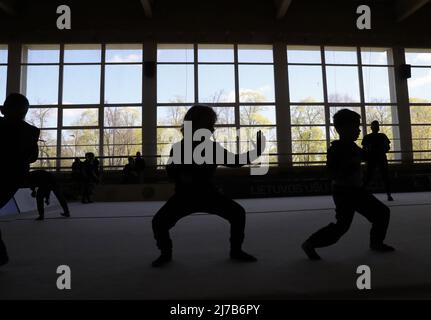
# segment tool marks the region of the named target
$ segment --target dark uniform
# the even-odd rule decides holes
[[[38,156],[38,142],[40,130],[22,120],[16,121],[9,120],[5,117],[0,117],[0,148],[1,152],[0,161],[0,208],[7,204],[23,183],[26,175],[29,171],[30,163],[35,162]],[[1,231],[0,234],[0,265],[8,261],[6,248],[1,238]]]
[[[331,245],[337,242],[349,229],[353,219],[355,211],[363,215],[366,219],[372,223],[370,235],[370,247],[375,248],[381,246],[385,237],[389,222],[390,216],[390,209],[362,186],[361,162],[365,159],[365,152],[353,142],[346,142],[339,140],[333,142],[328,150],[327,157],[327,167],[332,177],[333,191],[333,197],[336,208],[336,223],[332,223],[313,234],[306,242],[314,248],[325,247]]]
[[[388,197],[391,197],[390,186],[388,171],[388,162],[386,154],[390,149],[390,141],[384,133],[376,133],[372,133],[365,135],[363,139],[362,144],[367,153],[367,168],[365,182],[365,187],[371,181],[377,169],[379,169],[383,179]]]
[[[51,190],[53,192],[60,204],[63,210],[63,216],[69,217],[70,214],[66,199],[64,197],[60,187],[56,181],[54,175],[48,171],[40,170],[36,170],[29,173],[29,183],[32,190],[36,190],[34,189],[37,188],[36,196],[38,213],[39,213],[39,220],[44,220],[44,198],[48,204]]]
[[[178,164],[172,163],[168,164],[166,168],[169,177],[175,181],[175,193],[155,215],[152,222],[154,237],[157,242],[158,247],[162,252],[171,252],[172,246],[172,242],[169,235],[169,230],[182,218],[196,212],[206,212],[211,214],[215,214],[227,220],[231,224],[230,237],[231,250],[240,250],[244,239],[245,219],[245,210],[241,205],[218,192],[213,182],[213,178],[217,167],[216,154],[222,154],[222,165],[230,167],[239,167],[239,155],[231,153],[222,147],[219,143],[213,142],[214,158],[213,164],[206,163],[202,164],[196,164],[193,160],[190,165],[184,161]],[[181,154],[184,160],[184,140],[174,145],[170,153],[171,159],[175,151],[178,152],[181,148]],[[229,157],[234,160],[230,165],[225,160]],[[194,142],[193,151],[198,143]]]

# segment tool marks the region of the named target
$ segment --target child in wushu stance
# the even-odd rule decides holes
[[[161,255],[151,264],[155,267],[159,267],[172,260],[172,242],[169,235],[169,230],[182,218],[196,212],[205,212],[217,215],[227,220],[230,224],[230,258],[239,261],[252,262],[258,259],[242,250],[246,217],[246,213],[243,207],[231,199],[219,193],[216,189],[212,181],[217,167],[216,154],[222,155],[222,165],[230,167],[239,167],[245,164],[249,164],[260,156],[264,149],[265,139],[259,130],[256,141],[257,149],[241,155],[230,153],[218,143],[210,140],[209,137],[203,137],[201,141],[185,141],[189,138],[186,134],[181,141],[173,145],[170,154],[170,161],[167,167],[168,176],[175,181],[175,193],[156,214],[153,219],[152,224],[155,239],[158,247],[161,251]],[[217,116],[211,107],[201,105],[195,105],[187,111],[183,121],[191,122],[193,135],[198,129],[206,129],[209,134],[213,134]],[[213,150],[214,160],[210,163],[197,164],[194,158],[189,165],[185,160],[185,151],[187,143],[190,143],[189,157],[193,156],[193,151],[200,143],[210,143]],[[180,163],[171,160],[176,154],[181,154]],[[227,164],[227,159],[235,159]],[[241,162],[240,159],[247,159]]]
[[[335,127],[341,139],[332,142],[327,154],[327,167],[332,179],[333,193],[333,197],[336,208],[336,223],[332,223],[313,234],[303,243],[302,248],[311,260],[319,260],[320,256],[316,253],[315,248],[325,247],[336,243],[348,230],[352,222],[355,211],[361,214],[372,223],[370,235],[370,249],[375,251],[382,252],[394,251],[394,247],[384,244],[384,241],[390,218],[390,209],[362,186],[361,163],[364,159],[366,155],[364,151],[354,143],[359,138],[360,130],[360,115],[348,109],[342,109],[335,114],[333,118]]]

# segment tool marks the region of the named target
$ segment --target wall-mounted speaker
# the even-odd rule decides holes
[[[407,79],[411,78],[411,65],[409,64],[403,64],[399,66],[399,74],[402,79]]]
[[[147,77],[151,78],[155,76],[156,72],[156,62],[152,61],[148,61],[144,62],[144,73],[145,77]]]

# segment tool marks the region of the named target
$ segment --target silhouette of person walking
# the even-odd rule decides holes
[[[38,142],[40,130],[24,121],[26,115],[29,107],[29,103],[26,97],[17,93],[13,93],[8,96],[0,110],[4,117],[0,117],[0,150],[4,152],[0,158],[0,208],[7,204],[10,199],[14,196],[20,185],[24,183],[25,176],[29,173],[30,163],[37,161],[38,155]],[[6,248],[1,238],[1,231],[0,234],[0,265],[6,264],[9,260]]]
[[[342,109],[335,114],[333,118],[335,128],[341,139],[332,142],[327,154],[327,167],[332,178],[333,198],[336,208],[336,223],[331,223],[310,236],[302,245],[303,250],[311,260],[319,260],[320,258],[315,249],[332,245],[336,243],[349,229],[353,219],[355,211],[361,214],[372,223],[370,235],[370,249],[375,251],[382,252],[393,251],[394,248],[383,243],[386,234],[390,217],[390,209],[362,186],[361,164],[366,154],[355,142],[359,136],[360,132],[360,115],[348,109]]]
[[[32,197],[36,198],[39,217],[35,220],[44,220],[44,200],[47,205],[49,205],[51,191],[53,192],[60,204],[63,210],[62,216],[66,217],[70,217],[70,213],[67,202],[53,174],[47,171],[43,170],[36,170],[30,172],[28,176],[29,184],[32,191]]]
[[[367,186],[373,178],[377,169],[379,169],[381,175],[385,186],[388,201],[393,201],[393,197],[391,195],[390,184],[388,170],[388,162],[386,154],[390,149],[390,141],[384,133],[380,133],[380,123],[376,120],[371,123],[371,127],[372,133],[365,135],[362,142],[363,149],[367,152],[367,167],[365,179],[364,186]]]
[[[161,251],[161,255],[151,264],[155,267],[159,267],[171,261],[172,257],[172,242],[168,231],[182,218],[196,212],[205,212],[217,215],[227,220],[230,224],[230,257],[235,260],[249,262],[257,261],[255,257],[243,251],[242,247],[246,218],[246,213],[243,207],[231,199],[219,193],[213,183],[213,178],[218,164],[230,167],[238,167],[250,163],[260,156],[264,147],[265,139],[260,130],[257,135],[256,157],[250,151],[242,155],[229,152],[218,143],[209,139],[213,133],[217,117],[212,108],[202,105],[193,105],[184,116],[184,121],[192,124],[192,133],[204,129],[208,133],[208,137],[202,137],[200,141],[191,141],[193,137],[185,135],[183,126],[183,139],[171,148],[169,163],[166,168],[168,175],[175,183],[175,193],[162,207],[156,214],[152,221],[153,233],[158,247]],[[207,148],[201,154],[210,157],[209,161],[201,162],[192,157],[201,143],[206,143]],[[216,159],[216,155],[221,155],[221,163]],[[213,151],[213,156],[207,154],[207,150]],[[235,161],[226,161],[231,158]],[[241,162],[240,159],[247,159]]]

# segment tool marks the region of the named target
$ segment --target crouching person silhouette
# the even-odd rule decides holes
[[[0,110],[4,117],[0,117],[0,149],[2,153],[0,157],[0,208],[6,205],[23,183],[25,177],[29,171],[30,163],[35,162],[38,156],[38,142],[40,130],[24,121],[26,115],[29,107],[29,103],[26,97],[17,93],[13,93],[8,96],[5,101],[3,106],[0,106]],[[1,231],[0,234],[0,265],[6,264],[9,260],[6,248],[1,238]]]
[[[226,150],[218,143],[210,139],[214,131],[217,116],[211,107],[201,105],[194,105],[189,109],[184,118],[183,133],[183,139],[172,146],[169,162],[166,168],[168,175],[175,183],[175,194],[162,207],[153,218],[152,225],[154,236],[158,247],[161,251],[161,255],[152,263],[153,267],[159,267],[171,261],[172,257],[172,242],[168,231],[182,218],[196,212],[204,212],[217,215],[227,220],[230,224],[230,258],[237,261],[252,262],[257,261],[255,257],[243,251],[242,247],[246,218],[246,213],[243,207],[231,199],[219,193],[213,183],[213,178],[218,164],[230,167],[239,167],[250,163],[259,157],[264,149],[265,138],[259,130],[257,136],[256,149],[242,154],[234,154]],[[199,141],[193,141],[192,136],[200,132],[206,132],[206,136],[202,137]],[[195,155],[203,145],[208,147],[198,154],[203,156],[206,161],[201,161]],[[192,132],[189,136],[188,131]]]
[[[48,171],[42,170],[36,170],[29,173],[29,185],[32,192],[31,196],[36,198],[36,199],[39,216],[36,220],[44,220],[44,202],[49,205],[51,191],[53,192],[60,204],[63,210],[62,217],[70,217],[70,213],[67,202],[63,194],[59,185],[55,179],[54,175]]]
[[[342,109],[334,115],[333,119],[335,128],[341,139],[332,142],[327,154],[327,168],[332,178],[333,198],[336,208],[336,223],[332,223],[313,234],[303,243],[302,248],[311,260],[318,260],[321,258],[314,249],[329,246],[336,243],[349,229],[353,219],[355,211],[361,214],[372,223],[370,235],[370,249],[376,251],[382,252],[393,251],[394,248],[383,243],[389,223],[390,215],[390,209],[363,187],[362,182],[361,163],[367,154],[359,147],[355,143],[359,136],[360,132],[360,115],[348,109]]]

